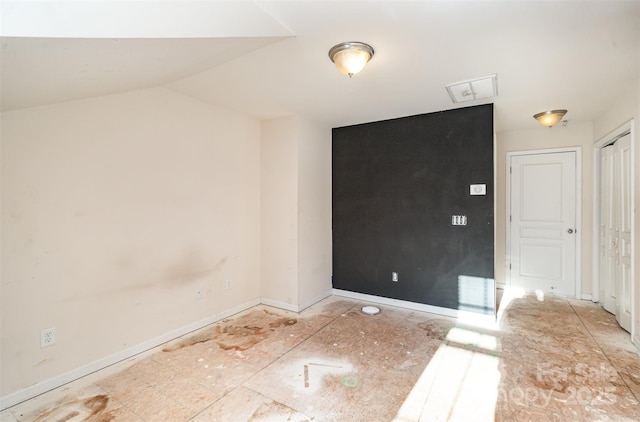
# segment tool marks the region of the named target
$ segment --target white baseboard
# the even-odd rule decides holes
[[[298,313],[299,311],[299,306],[291,304],[270,299],[266,298],[261,298],[260,300],[260,304],[261,304],[281,309],[289,311]]]
[[[589,294],[581,293],[583,294],[578,294],[574,297],[569,295],[546,292],[545,294],[561,297],[572,298],[583,300],[595,301],[593,295]],[[517,287],[514,287],[514,289],[519,289],[523,292],[528,294],[535,293],[537,289],[525,289]],[[497,284],[496,287],[498,289],[506,290],[512,287],[505,284]]]
[[[308,301],[304,303],[299,306],[299,310],[302,311],[308,308],[318,302],[332,295],[332,289],[330,289],[314,297]]]
[[[300,305],[295,305],[284,302],[279,301],[266,298],[261,298],[260,301],[261,304],[285,310],[298,313],[307,308],[331,295],[333,290],[328,290],[304,303]]]
[[[593,298],[591,294],[583,294],[585,293],[581,294],[581,298],[582,300],[593,301]]]
[[[425,312],[452,317],[458,317],[458,311],[452,309],[401,300],[388,298],[372,295],[360,293],[337,289],[333,289],[333,294],[339,296],[365,301],[378,304],[394,306],[396,307],[413,310]]]
[[[260,304],[260,300],[256,299],[245,303],[167,333],[137,345],[62,374],[38,383],[0,398],[0,411],[10,407],[88,375],[97,371],[103,369],[182,336],[228,317]]]
[[[401,300],[382,297],[337,289],[333,289],[333,294],[337,296],[341,296],[373,303],[392,306],[412,310],[440,315],[456,318],[461,318],[468,322],[476,323],[480,325],[490,325],[495,323],[495,315],[486,315],[465,311],[424,304]]]

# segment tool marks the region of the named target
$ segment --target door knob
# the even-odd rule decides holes
[[[570,234],[571,234],[575,231],[571,228],[570,228],[566,231]]]

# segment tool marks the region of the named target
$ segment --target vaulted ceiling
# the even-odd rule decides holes
[[[261,119],[297,113],[333,127],[494,102],[497,131],[535,127],[534,112],[566,107],[569,122],[591,121],[624,94],[640,76],[640,1],[379,1],[152,1],[138,2],[86,1],[13,2],[1,1],[1,110],[11,110],[156,86],[163,87]],[[345,41],[362,41],[373,45],[376,54],[363,72],[350,79],[337,71],[326,54],[333,45]],[[498,73],[498,96],[454,105],[445,89],[445,84]]]

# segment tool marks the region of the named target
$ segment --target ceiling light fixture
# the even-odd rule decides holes
[[[533,117],[542,125],[550,128],[554,125],[561,121],[564,116],[567,112],[567,110],[559,109],[561,110],[555,110],[547,111],[535,114]]]
[[[351,77],[361,71],[374,54],[374,50],[370,45],[360,42],[351,41],[349,42],[344,42],[336,45],[329,50],[329,56],[340,72]]]

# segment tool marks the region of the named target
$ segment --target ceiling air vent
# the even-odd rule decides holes
[[[497,74],[493,74],[484,77],[457,82],[446,85],[445,86],[453,102],[458,103],[497,96]]]

